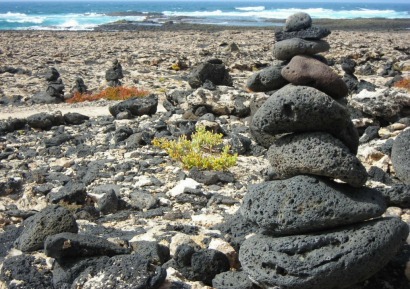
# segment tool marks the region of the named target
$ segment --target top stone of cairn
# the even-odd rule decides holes
[[[288,17],[285,24],[284,31],[290,32],[293,31],[297,31],[303,29],[309,28],[312,24],[312,20],[309,14],[303,12],[299,12],[292,15]]]

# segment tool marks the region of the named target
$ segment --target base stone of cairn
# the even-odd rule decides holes
[[[283,31],[276,34],[274,53],[276,59],[290,61],[286,66],[275,65],[270,69],[251,77],[247,85],[254,85],[254,91],[261,89],[267,91],[267,86],[259,85],[265,80],[270,79],[269,87],[279,89],[266,100],[253,115],[250,125],[251,131],[256,141],[268,149],[267,157],[271,165],[270,176],[274,180],[250,186],[239,211],[245,222],[254,224],[254,234],[241,244],[239,257],[243,270],[254,283],[263,288],[310,289],[336,289],[347,288],[372,276],[391,260],[405,242],[409,232],[409,226],[398,218],[380,218],[386,209],[385,198],[377,191],[363,186],[367,180],[367,172],[355,155],[359,146],[358,135],[347,109],[340,100],[348,94],[347,84],[326,64],[325,58],[314,54],[329,50],[328,43],[321,39],[331,33],[327,29],[312,26],[312,20],[307,13],[298,13],[289,17]]]

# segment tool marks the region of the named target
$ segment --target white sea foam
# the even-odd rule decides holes
[[[164,11],[163,14],[167,16],[176,16],[199,17],[242,17],[265,18],[285,19],[296,12],[303,11],[307,13],[313,18],[347,19],[358,18],[410,18],[410,14],[406,12],[400,12],[393,10],[381,10],[357,8],[357,10],[336,10],[321,8],[309,8],[305,9],[295,8],[289,8],[285,9],[274,9],[257,11],[253,10],[235,11],[223,11],[219,10],[209,11],[196,11],[192,12],[182,11]]]
[[[6,13],[1,13],[0,16],[0,20],[2,20],[8,23],[30,23],[39,24],[43,23],[45,19],[44,17],[34,16],[29,16],[23,13],[16,13],[8,12]]]
[[[265,6],[250,6],[248,7],[235,7],[236,10],[245,11],[261,11],[265,10]]]

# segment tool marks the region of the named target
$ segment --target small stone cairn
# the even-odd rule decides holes
[[[108,85],[112,87],[120,86],[121,84],[120,78],[121,80],[124,76],[123,75],[122,67],[118,60],[116,59],[112,62],[112,66],[106,71],[105,76],[106,80]]]
[[[87,92],[87,87],[84,82],[84,81],[81,77],[77,77],[75,81],[75,83],[70,92],[74,95],[75,93],[79,93],[82,94]]]
[[[378,218],[384,213],[386,206],[383,196],[377,191],[363,186],[367,179],[367,172],[355,155],[358,148],[358,134],[350,119],[347,108],[339,102],[349,93],[345,82],[327,65],[324,57],[315,54],[329,50],[329,44],[321,39],[331,33],[328,29],[312,26],[310,15],[298,12],[287,19],[284,30],[275,34],[274,56],[278,59],[288,61],[286,65],[276,64],[261,78],[254,74],[248,83],[258,82],[259,88],[266,89],[282,86],[265,101],[252,117],[251,131],[258,142],[269,148],[267,156],[271,166],[269,177],[274,180],[249,186],[240,211],[244,218],[255,224],[255,233],[241,244],[239,256],[243,269],[254,283],[264,288],[313,289],[336,288],[346,288],[370,277],[385,265],[396,254],[407,238],[409,231],[408,225],[397,218]],[[270,87],[261,84],[270,77]],[[280,75],[276,72],[281,65]]]
[[[34,103],[41,103],[45,104],[56,103],[60,103],[64,101],[64,89],[65,87],[63,83],[59,73],[55,68],[51,68],[45,75],[45,80],[49,83],[45,91],[37,93],[32,98]]]

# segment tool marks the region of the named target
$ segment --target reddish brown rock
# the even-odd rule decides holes
[[[292,58],[288,65],[283,68],[281,72],[283,77],[291,83],[297,85],[305,85],[313,87],[323,92],[336,99],[344,97],[348,95],[348,89],[344,81],[329,67],[325,64],[314,58],[306,56],[299,55]]]

